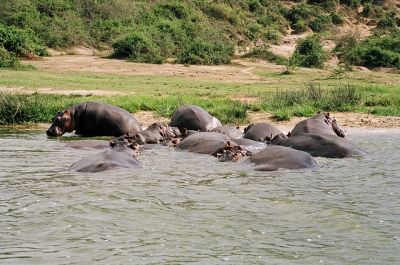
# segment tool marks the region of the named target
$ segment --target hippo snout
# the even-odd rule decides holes
[[[58,130],[54,129],[51,129],[51,128],[47,130],[46,131],[47,136],[59,136],[61,135]]]

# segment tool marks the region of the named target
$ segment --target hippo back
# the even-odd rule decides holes
[[[237,139],[243,136],[243,132],[236,126],[230,125],[224,125],[222,126],[218,126],[210,131],[217,132],[227,135],[229,138],[233,139]]]
[[[297,124],[291,132],[291,136],[301,135],[305,133],[322,134],[334,135],[342,137],[346,136],[345,135],[345,131],[340,128],[335,119],[330,117],[329,113],[318,113],[312,117],[302,121]]]
[[[264,149],[252,155],[249,159],[250,162],[255,163],[254,169],[260,171],[272,171],[277,170],[281,168],[290,169],[313,168],[317,166],[316,162],[311,155],[305,152],[296,150],[291,148],[280,146],[269,146]]]
[[[123,168],[137,168],[141,167],[141,163],[135,158],[135,152],[128,147],[124,146],[117,146],[119,147],[112,148],[97,154],[83,158],[70,166],[70,170],[81,172],[98,172],[112,169]]]
[[[303,134],[292,136],[288,138],[280,139],[274,139],[271,143],[275,145],[285,146],[304,151],[316,157],[339,158],[351,157],[356,156],[361,156],[365,154],[365,152],[347,140],[343,138],[328,134],[321,134],[303,133]]]
[[[245,134],[244,134],[243,138],[252,140],[257,141],[263,141],[261,142],[267,141],[279,134],[283,134],[278,128],[271,124],[267,123],[258,123],[256,124],[252,124],[248,126],[245,130]]]
[[[221,125],[220,121],[216,118],[212,116],[205,110],[197,106],[191,105],[183,105],[175,110],[171,118],[170,126],[177,127],[182,131],[183,129],[201,131],[208,131],[213,129]]]
[[[74,117],[76,126],[75,127],[76,133],[85,136],[120,136],[126,133],[131,134],[142,131],[140,124],[132,114],[121,108],[106,104],[95,102],[88,102],[80,104],[74,106]]]
[[[230,138],[223,134],[215,132],[197,132],[192,134],[181,141],[176,147],[179,150],[183,150],[196,153],[216,155],[223,150]]]

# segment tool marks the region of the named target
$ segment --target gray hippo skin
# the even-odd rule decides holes
[[[248,160],[253,163],[255,163],[254,170],[263,171],[274,171],[280,169],[280,168],[291,169],[314,168],[318,165],[312,156],[305,152],[296,150],[291,148],[280,146],[269,146],[264,149],[252,155]]]
[[[214,132],[198,132],[190,135],[181,141],[176,147],[178,150],[182,150],[197,153],[206,154],[210,154],[215,156],[219,153],[222,153],[223,149],[228,145],[232,145],[230,139],[225,135],[220,133]]]
[[[290,133],[291,136],[295,136],[300,135],[305,133],[324,134],[337,135],[335,136],[345,137],[345,132],[337,123],[335,119],[331,117],[329,113],[319,113],[314,116],[298,123]]]
[[[243,137],[243,138],[252,140],[256,141],[260,141],[263,142],[268,141],[275,137],[277,135],[282,134],[282,133],[278,128],[271,124],[265,123],[259,123],[255,124],[252,124],[245,128],[245,133]]]
[[[304,151],[316,157],[339,158],[351,157],[356,156],[361,156],[365,154],[365,152],[347,140],[343,138],[338,137],[335,135],[323,134],[307,133],[303,133],[303,134],[292,136],[288,138],[282,138],[278,136],[271,141],[271,144],[276,145],[290,147],[295,149]]]
[[[81,172],[99,172],[112,169],[125,168],[137,168],[141,167],[141,163],[135,158],[138,153],[137,148],[134,146],[121,143],[119,144],[115,144],[112,148],[97,154],[87,157],[83,158],[70,166],[70,170]]]
[[[183,105],[175,110],[171,118],[170,126],[179,128],[182,132],[185,129],[189,130],[202,131],[209,131],[221,125],[220,121],[216,118],[212,116],[205,110],[197,106],[191,105]]]
[[[111,105],[95,102],[87,102],[75,105],[57,114],[53,119],[51,126],[46,132],[48,136],[60,136],[67,132],[71,132],[75,130],[75,133],[82,136],[120,136],[126,133],[134,133],[139,132],[142,130],[138,122],[134,116],[124,109]]]
[[[161,143],[169,139],[173,140],[174,139],[178,139],[181,135],[180,131],[175,127],[171,127],[158,122],[152,124],[142,131],[137,133],[133,134],[126,133],[125,135],[112,139],[111,141],[116,143],[119,142],[133,143],[138,145],[151,144],[156,144]]]
[[[265,148],[267,146],[266,143],[261,142],[248,139],[241,138],[239,139],[232,139],[232,142],[240,146],[244,149],[249,151],[253,153],[256,152],[260,151],[260,150]]]
[[[222,126],[218,126],[210,131],[217,132],[227,135],[229,138],[233,139],[237,139],[243,136],[243,132],[240,130],[238,126],[228,125],[224,125]]]

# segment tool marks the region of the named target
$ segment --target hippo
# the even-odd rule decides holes
[[[81,159],[70,166],[70,170],[81,172],[99,172],[107,170],[122,168],[137,168],[141,167],[141,163],[136,159],[138,152],[137,146],[120,142],[118,143],[111,144],[111,148],[100,153],[87,157]]]
[[[271,124],[267,123],[259,123],[255,124],[251,124],[243,130],[245,131],[243,138],[252,140],[257,141],[265,142],[270,140],[277,135],[282,133],[278,128]]]
[[[244,149],[251,152],[255,152],[259,151],[267,146],[266,143],[261,142],[243,138],[239,138],[241,139],[232,139],[232,142],[240,146]]]
[[[219,153],[222,153],[222,150],[228,146],[237,145],[230,141],[230,138],[223,134],[215,132],[197,132],[183,139],[176,147],[179,150],[183,150],[196,153],[206,154],[210,154],[215,156]]]
[[[111,141],[118,142],[123,142],[134,143],[139,145],[150,144],[157,144],[163,141],[167,141],[167,139],[175,139],[181,136],[179,129],[175,127],[171,127],[158,122],[152,124],[147,128],[143,131],[132,134],[127,133],[124,135],[116,138]]]
[[[361,156],[365,154],[365,152],[344,138],[339,137],[335,136],[337,135],[327,134],[304,133],[302,134],[284,138],[277,135],[271,142],[271,144],[276,145],[290,147],[295,149],[304,151],[316,157],[339,158],[344,158],[348,157]]]
[[[171,118],[170,126],[177,127],[181,131],[185,129],[189,130],[202,131],[209,131],[217,127],[222,125],[220,121],[216,118],[212,116],[205,110],[200,107],[192,105],[183,105],[175,110]]]
[[[312,117],[302,121],[298,123],[290,133],[290,136],[294,136],[299,135],[305,133],[324,134],[335,135],[341,137],[345,137],[345,132],[337,123],[336,119],[332,118],[329,113],[318,113]]]
[[[250,162],[255,163],[254,170],[261,171],[275,171],[281,168],[291,169],[313,168],[317,167],[317,163],[311,155],[305,152],[296,150],[288,147],[280,146],[267,146],[266,148],[252,155],[248,160]]]
[[[243,132],[240,130],[238,126],[228,125],[224,125],[222,126],[218,126],[210,131],[222,133],[226,135],[230,138],[233,139],[237,139],[243,136]]]
[[[132,134],[143,130],[136,118],[127,111],[121,108],[103,103],[93,102],[85,102],[70,107],[62,112],[60,112],[53,118],[51,126],[46,132],[48,136],[60,136],[67,132],[71,132],[75,130],[75,133],[82,136],[120,136],[126,133]]]

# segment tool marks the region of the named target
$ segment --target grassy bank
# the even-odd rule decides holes
[[[204,108],[217,117],[224,123],[243,124],[248,122],[248,111],[265,111],[272,112],[277,120],[287,120],[294,116],[311,116],[318,111],[370,113],[380,115],[400,116],[400,96],[394,89],[372,86],[357,86],[349,84],[338,84],[334,86],[323,86],[319,83],[307,83],[296,89],[284,89],[278,88],[273,91],[269,90],[263,92],[259,90],[255,93],[244,90],[246,87],[235,86],[237,90],[231,92],[252,97],[251,101],[233,99],[228,96],[230,90],[218,89],[203,89],[202,91],[181,89],[177,96],[167,89],[154,94],[151,91],[128,95],[108,96],[55,95],[34,93],[30,94],[0,94],[0,125],[45,122],[50,122],[52,117],[59,111],[77,103],[88,101],[99,101],[119,106],[133,113],[142,110],[148,110],[156,112],[159,116],[170,117],[175,109],[182,104],[194,104]]]
[[[345,71],[341,69],[315,69],[297,68],[289,74],[283,74],[285,68],[243,61],[244,65],[248,62],[251,67],[239,65],[204,68],[198,74],[199,68],[193,67],[185,67],[186,75],[177,75],[182,71],[182,66],[169,65],[168,74],[157,74],[157,68],[146,68],[149,74],[145,75],[128,74],[123,72],[133,73],[143,67],[149,67],[149,65],[137,65],[117,73],[79,72],[79,65],[69,71],[63,69],[22,71],[0,70],[0,90],[14,92],[14,94],[1,94],[0,107],[0,124],[48,122],[58,111],[77,103],[90,100],[100,101],[120,106],[133,113],[140,110],[151,110],[164,117],[169,117],[177,106],[184,103],[202,106],[225,123],[247,123],[247,111],[262,111],[271,112],[277,120],[286,120],[293,116],[309,116],[318,111],[371,113],[377,115],[400,116],[400,75],[391,73],[368,71]],[[84,90],[91,96],[80,96]],[[54,94],[41,94],[45,90]],[[119,63],[110,69],[118,69]],[[63,93],[68,95],[55,95]]]

